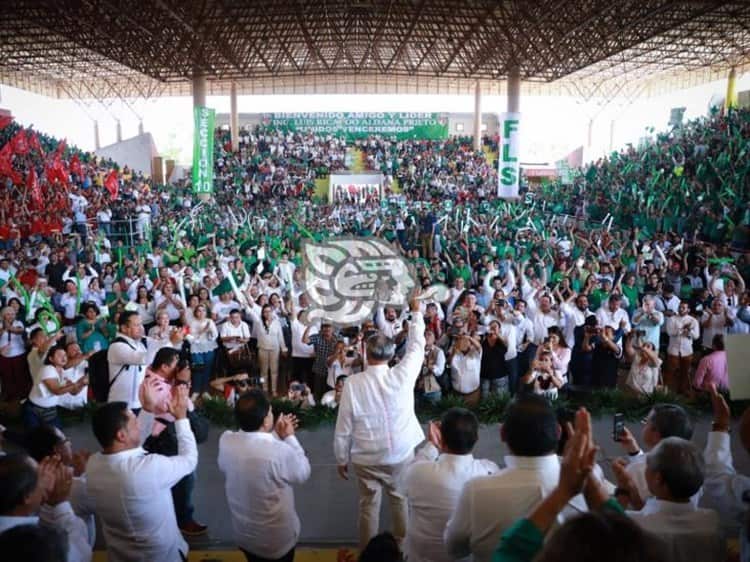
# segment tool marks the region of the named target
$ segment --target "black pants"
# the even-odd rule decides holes
[[[320,401],[324,393],[328,390],[327,381],[327,374],[313,373],[313,385],[311,386],[316,402]]]
[[[519,366],[518,361],[518,357],[513,358],[505,361],[506,369],[508,374],[508,378],[509,392],[513,396],[518,392],[520,384]]]
[[[314,386],[314,382],[312,370],[315,358],[313,357],[304,358],[298,357],[292,357],[292,371],[290,380],[296,380],[300,382],[304,382],[312,390]]]
[[[519,378],[523,377],[530,370],[531,362],[534,358],[537,350],[537,346],[533,343],[529,343],[524,351],[517,356],[518,360],[518,372]]]
[[[193,472],[184,477],[176,484],[171,489],[177,522],[180,527],[185,526],[193,520],[193,515],[194,509],[192,501],[192,497],[195,481],[195,473]]]
[[[288,553],[280,558],[274,559],[264,558],[253,554],[243,549],[240,549],[244,554],[248,562],[293,562],[295,553],[295,547],[293,547]]]

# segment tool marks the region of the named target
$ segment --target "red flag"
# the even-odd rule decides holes
[[[20,155],[24,155],[28,154],[29,150],[29,144],[27,140],[26,133],[25,129],[20,129],[11,139],[12,149],[14,153]]]
[[[36,172],[34,167],[31,168],[26,180],[26,186],[31,197],[33,206],[40,210],[44,208],[44,204],[42,196],[42,192],[39,184]]]
[[[55,154],[56,158],[62,158],[63,153],[65,150],[67,146],[65,138],[64,140],[60,141],[56,149]]]
[[[45,173],[47,181],[50,185],[54,185],[56,180],[62,185],[67,188],[69,181],[69,174],[60,158],[56,154],[54,158],[48,161],[46,166]]]
[[[70,161],[69,166],[70,172],[77,175],[80,180],[83,174],[81,163],[78,154],[75,154]]]
[[[110,194],[112,200],[116,200],[118,198],[119,186],[119,182],[117,172],[113,169],[107,176],[104,181],[104,185]]]
[[[55,172],[55,177],[59,180],[61,184],[67,187],[69,180],[69,173],[64,164],[58,157],[54,161],[53,165]]]
[[[0,115],[0,130],[3,129],[12,123],[13,121],[12,117],[8,115]]]
[[[21,176],[18,172],[14,170],[11,162],[12,152],[12,142],[7,142],[0,151],[0,174],[9,177],[13,184],[19,184],[23,181]]]
[[[36,132],[33,132],[29,135],[28,142],[30,148],[37,151],[42,157],[45,157],[45,153],[42,147]]]

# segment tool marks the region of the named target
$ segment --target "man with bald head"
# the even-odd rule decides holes
[[[712,508],[719,513],[722,526],[726,536],[740,536],[741,560],[748,560],[750,556],[750,543],[748,539],[747,517],[750,504],[748,496],[750,492],[750,477],[736,472],[733,465],[730,437],[730,409],[722,395],[718,393],[715,386],[710,386],[713,408],[713,418],[712,429],[708,436],[704,456],[706,471],[701,506]],[[738,431],[743,448],[750,453],[750,408],[746,408],[740,420]]]

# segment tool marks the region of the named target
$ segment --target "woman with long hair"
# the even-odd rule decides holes
[[[555,326],[548,327],[548,342],[542,347],[548,349],[551,353],[552,364],[555,375],[566,383],[568,380],[568,369],[571,358],[571,351],[559,327]]]
[[[112,264],[106,264],[103,271],[102,278],[102,282],[104,289],[107,293],[112,293],[113,289],[113,285],[117,280],[117,278]]]
[[[209,291],[206,287],[201,287],[198,291],[198,300],[200,303],[210,307],[211,300]],[[190,307],[193,308],[195,307]]]
[[[60,395],[68,394],[78,395],[88,383],[88,377],[84,376],[75,382],[67,382],[63,375],[68,358],[63,344],[52,348],[48,353],[43,366],[34,378],[32,388],[24,405],[24,421],[27,429],[43,424],[54,425],[60,429],[61,425],[57,410]]]
[[[137,289],[137,293],[135,303],[138,311],[143,323],[144,329],[147,331],[154,326],[156,317],[156,306],[151,295],[146,286],[141,285]]]
[[[193,311],[193,319],[188,323],[192,365],[192,383],[193,399],[209,390],[209,382],[213,368],[217,343],[218,331],[214,322],[208,315],[207,307],[203,304],[198,304]]]
[[[83,353],[95,352],[108,348],[110,331],[105,317],[100,317],[100,312],[98,306],[92,302],[86,302],[81,305],[81,313],[82,317],[76,325],[76,339],[80,346]]]
[[[89,283],[87,288],[84,292],[84,301],[93,302],[99,307],[103,306],[106,300],[106,292],[100,285],[99,277],[93,277]]]
[[[260,376],[268,380],[266,387],[272,396],[276,396],[278,392],[279,354],[286,356],[287,348],[280,323],[274,316],[273,306],[266,304],[261,307],[261,316],[254,315],[253,321],[254,335],[257,340]]]

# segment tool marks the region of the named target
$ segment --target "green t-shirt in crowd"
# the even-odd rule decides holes
[[[592,291],[588,297],[589,305],[589,310],[596,310],[600,308],[601,304],[610,294],[601,289],[597,288]]]
[[[467,286],[470,284],[472,276],[472,270],[467,264],[462,267],[454,267],[452,271],[453,278],[463,278]]]

